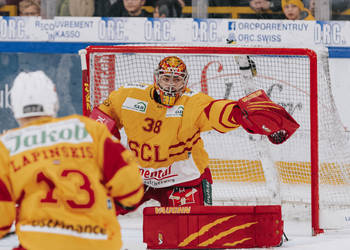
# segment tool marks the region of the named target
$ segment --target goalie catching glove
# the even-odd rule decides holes
[[[271,101],[264,91],[265,90],[258,90],[240,99],[235,107],[233,108],[232,113],[234,119],[238,123],[249,133],[256,134],[266,135],[271,142],[275,144],[279,144],[285,142],[300,126],[286,110],[281,106]]]
[[[92,110],[92,111],[89,117],[94,120],[95,120],[98,122],[105,124],[110,132],[111,132],[113,136],[120,140],[121,138],[118,128],[116,126],[116,122],[108,115],[96,107]]]

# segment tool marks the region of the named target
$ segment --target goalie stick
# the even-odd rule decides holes
[[[269,149],[269,144],[266,140],[266,136],[255,134],[250,134],[249,138],[255,141],[257,145],[266,182],[268,191],[271,195],[271,200],[272,204],[281,204],[280,191],[280,178],[278,173],[275,167],[274,168],[274,163],[270,156]],[[240,76],[241,80],[240,83],[246,95],[247,95],[259,89],[254,82],[254,78],[257,74],[256,63],[247,55],[238,55],[240,56],[235,56],[235,60],[239,67],[240,71]]]
[[[266,140],[266,136],[259,135],[255,134],[256,135],[249,135],[249,137],[256,140],[258,145],[259,153],[264,174],[267,185],[268,190],[271,194],[271,200],[273,204],[281,205],[280,188],[280,177],[278,172],[274,166],[274,162],[270,156],[269,149],[269,144]],[[254,78],[257,74],[256,63],[247,55],[241,55],[239,56],[235,56],[235,60],[239,67],[240,71],[241,81],[241,85],[244,90],[246,95],[250,94],[258,89],[254,82]],[[289,240],[287,236],[283,230],[283,236],[279,245],[277,246],[282,246],[283,242]]]

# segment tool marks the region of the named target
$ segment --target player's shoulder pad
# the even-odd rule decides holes
[[[129,83],[125,85],[122,87],[127,88],[135,88],[144,90],[148,88],[149,86],[150,88],[150,84],[142,83]]]

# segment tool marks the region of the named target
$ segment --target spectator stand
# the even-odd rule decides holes
[[[333,11],[332,14],[332,20],[350,20],[350,8],[348,9],[346,9],[346,10],[339,13],[340,12]]]
[[[5,5],[1,7],[0,8],[0,16],[17,16],[18,14],[18,9],[16,5]]]
[[[240,18],[245,19],[284,19],[284,15],[282,11],[277,11],[277,12],[269,10],[265,12],[261,13],[256,12],[248,6],[208,6],[208,18],[229,18],[236,19]],[[186,18],[192,18],[192,6],[186,6],[182,8],[182,16]],[[154,6],[142,6],[146,11],[154,13]]]

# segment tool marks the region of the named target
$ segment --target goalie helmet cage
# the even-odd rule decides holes
[[[247,55],[254,61],[257,73],[252,79],[257,88],[264,89],[273,101],[285,107],[301,126],[289,140],[281,145],[265,144],[261,136],[252,136],[240,128],[225,134],[220,134],[214,131],[201,134],[210,158],[210,166],[213,176],[213,193],[214,205],[256,205],[273,203],[275,194],[272,190],[278,191],[284,217],[303,217],[302,219],[311,220],[312,234],[316,235],[326,228],[331,228],[335,225],[326,225],[338,221],[331,216],[348,212],[350,205],[349,189],[350,157],[344,129],[337,112],[331,91],[327,54],[308,49],[300,48],[214,47],[171,46],[167,47],[153,46],[90,46],[80,51],[82,66],[83,114],[87,116],[93,108],[102,102],[112,90],[126,84],[143,82],[153,84],[153,72],[160,60],[165,56],[176,55],[182,58],[187,65],[190,76],[188,86],[192,90],[206,93],[216,99],[230,99],[237,100],[244,96],[246,78],[236,61],[234,56]],[[271,177],[271,167],[277,174],[277,178]],[[321,218],[324,209],[327,221]],[[343,216],[339,223],[343,224]],[[271,160],[266,162],[266,158]]]

